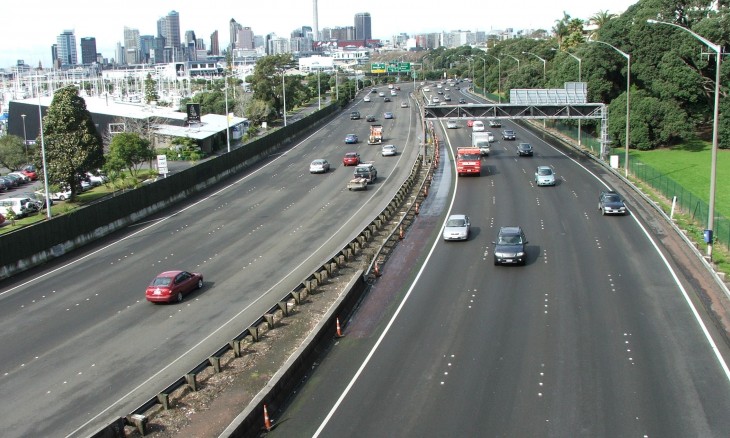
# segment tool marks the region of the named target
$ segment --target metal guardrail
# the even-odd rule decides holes
[[[265,325],[269,330],[275,328],[278,314],[280,320],[288,316],[293,307],[301,304],[303,296],[308,295],[356,257],[374,237],[375,233],[388,224],[409,195],[415,185],[420,182],[415,198],[421,200],[426,197],[433,170],[438,166],[438,153],[439,145],[434,132],[433,123],[429,122],[427,131],[433,141],[434,148],[431,156],[427,158],[428,147],[424,148],[424,154],[419,156],[413,166],[409,176],[388,205],[354,238],[316,270],[308,276],[293,290],[287,293],[262,315],[230,341],[223,345],[187,372],[125,416],[116,419],[90,436],[94,438],[121,438],[125,436],[124,429],[127,425],[134,427],[144,436],[149,419],[146,413],[151,409],[159,405],[164,409],[170,409],[170,395],[180,389],[186,387],[194,392],[198,390],[197,376],[212,367],[215,373],[221,372],[220,359],[231,350],[237,359],[242,356],[244,342],[254,343],[259,341],[260,328]],[[386,241],[393,239],[396,233],[400,233],[406,217],[417,214],[418,202],[410,204],[406,214],[402,215],[387,236]],[[375,253],[364,276],[377,276],[376,272],[379,260],[385,261],[383,254],[384,242]],[[424,161],[428,162],[429,166],[424,166]],[[426,176],[422,175],[425,169]]]

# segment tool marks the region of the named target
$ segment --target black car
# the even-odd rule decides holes
[[[501,126],[501,122],[498,120],[490,120],[489,122],[489,126],[492,128],[500,128]]]
[[[466,102],[467,101],[463,98],[460,98],[459,100],[459,104],[465,104]]]
[[[385,98],[384,96],[384,102],[391,102],[391,99],[390,98],[386,96]]]
[[[628,211],[623,200],[619,194],[614,191],[602,191],[599,196],[598,208],[602,215],[608,215],[612,214],[619,215],[624,215],[628,214]]]
[[[533,150],[531,144],[527,143],[520,143],[517,149],[519,157],[520,156],[533,156]]]
[[[359,120],[360,118],[361,117],[359,112],[357,111],[352,111],[350,115],[350,119],[353,120]]]
[[[496,242],[491,242],[495,245],[494,252],[494,265],[507,264],[511,264],[526,265],[526,245],[528,242],[522,229],[518,226],[511,226],[509,227],[501,227],[498,234]]]
[[[506,129],[502,131],[502,139],[505,140],[515,140],[516,138],[516,134],[513,130],[507,129]]]
[[[366,117],[366,121],[369,122],[374,122],[376,120],[374,116],[375,115],[367,115]]]

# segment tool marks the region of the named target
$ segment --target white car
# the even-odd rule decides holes
[[[468,240],[470,232],[470,224],[468,216],[463,214],[454,214],[449,217],[444,227],[442,236],[444,240]]]
[[[389,145],[383,145],[381,151],[381,155],[384,156],[393,156],[397,155],[397,150],[395,146],[391,144],[387,144]]]
[[[98,186],[107,183],[109,180],[107,176],[102,174],[97,174],[99,175],[94,174],[91,172],[87,172],[86,175],[89,180],[90,184],[93,186]]]
[[[439,103],[439,98],[437,97],[433,97],[432,99],[432,103]]]
[[[365,101],[363,102],[370,102],[371,100],[370,96],[368,95],[366,95],[363,100]]]
[[[474,121],[472,126],[473,132],[481,132],[485,130],[484,123],[481,121]]]
[[[458,128],[457,122],[453,120],[449,120],[448,122],[447,120],[447,128],[450,129],[454,129]]]
[[[330,165],[327,160],[323,159],[316,159],[311,162],[310,167],[310,173],[326,173],[330,170]]]
[[[431,91],[429,87],[424,87],[423,90],[425,92],[429,92]]]
[[[539,186],[554,186],[556,182],[554,172],[551,167],[547,166],[537,166],[535,173],[535,183]]]

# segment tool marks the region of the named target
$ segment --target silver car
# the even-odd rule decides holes
[[[554,172],[551,167],[547,166],[537,166],[535,173],[535,183],[539,186],[553,186],[556,184]]]
[[[381,153],[382,156],[393,156],[397,155],[397,150],[395,146],[391,144],[387,144],[382,146]]]
[[[458,127],[457,122],[453,120],[449,120],[448,122],[447,120],[447,128],[450,129],[455,129]]]
[[[468,216],[463,214],[454,214],[449,217],[444,227],[443,234],[443,240],[468,240],[470,232],[470,222]]]
[[[310,173],[326,173],[330,170],[330,165],[327,160],[323,159],[316,159],[311,162],[310,167]]]

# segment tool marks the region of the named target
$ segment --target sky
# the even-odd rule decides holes
[[[80,62],[79,40],[84,37],[96,37],[97,51],[107,58],[113,58],[116,43],[123,43],[124,27],[138,29],[141,35],[156,35],[156,21],[173,10],[179,13],[182,39],[186,30],[193,30],[198,38],[202,38],[209,49],[211,34],[218,29],[220,48],[226,47],[229,39],[228,24],[232,18],[245,27],[251,27],[255,35],[274,33],[278,36],[288,38],[292,30],[306,26],[313,26],[313,0],[280,0],[258,1],[222,0],[209,1],[129,0],[114,2],[91,0],[79,0],[27,3],[15,0],[9,0],[2,8],[4,18],[0,30],[0,68],[7,68],[20,59],[36,68],[40,60],[44,68],[51,65],[51,45],[56,44],[56,37],[66,30],[74,30],[77,42],[77,49]],[[458,30],[485,31],[509,28],[516,29],[551,29],[564,12],[575,18],[587,19],[599,11],[606,11],[619,14],[638,0],[565,0],[558,2],[539,0],[522,0],[517,7],[505,6],[511,3],[484,2],[468,0],[452,4],[445,2],[432,2],[429,6],[425,2],[382,0],[370,0],[363,2],[336,0],[318,0],[318,28],[353,26],[355,13],[368,12],[371,16],[373,38],[387,40],[393,35],[404,33],[411,35],[422,33]]]

